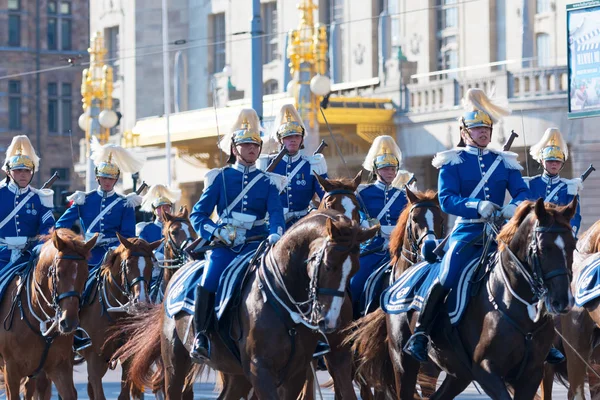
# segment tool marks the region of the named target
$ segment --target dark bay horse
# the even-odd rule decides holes
[[[258,399],[295,399],[302,388],[317,340],[320,336],[315,330],[330,332],[338,328],[345,290],[351,276],[358,268],[359,245],[376,234],[376,228],[364,229],[337,211],[327,210],[313,213],[303,219],[286,232],[279,242],[266,253],[264,262],[250,271],[242,291],[239,306],[229,311],[227,318],[235,317],[236,323],[231,326],[231,336],[237,338],[236,345],[240,355],[239,361],[226,346],[218,334],[211,333],[211,360],[205,363],[209,367],[223,372],[229,377],[240,376],[237,396],[222,394],[220,398],[238,398],[247,394],[251,384]],[[137,386],[155,385],[153,377],[162,376],[151,371],[151,366],[162,356],[162,367],[167,399],[180,399],[191,364],[188,354],[194,335],[191,316],[180,312],[174,319],[167,318],[161,305],[148,311],[145,318],[136,318],[138,322],[122,327],[122,333],[130,338],[119,357],[131,361],[130,378]]]
[[[97,235],[85,243],[81,237],[66,229],[59,229],[52,233],[42,247],[37,263],[28,276],[15,277],[6,291],[0,305],[0,312],[4,319],[4,325],[0,332],[0,356],[3,365],[2,369],[8,400],[19,400],[21,379],[44,372],[54,381],[58,392],[63,399],[69,400],[78,398],[73,381],[73,366],[72,355],[73,333],[79,325],[80,300],[88,274],[88,259],[97,239]]]
[[[120,243],[117,248],[108,254],[98,273],[97,278],[81,311],[81,327],[88,333],[92,342],[91,346],[81,351],[87,363],[88,381],[88,395],[96,400],[105,398],[102,383],[102,379],[109,367],[109,361],[124,339],[114,338],[106,341],[110,333],[110,329],[120,320],[128,315],[135,314],[149,305],[149,286],[155,259],[152,251],[160,246],[162,240],[150,243],[138,238],[125,238],[116,233]],[[130,390],[136,398],[141,394],[129,386],[124,378],[122,380],[122,387],[119,399],[129,399]],[[127,374],[127,365],[123,364],[123,378]]]
[[[536,202],[525,202],[519,206],[514,216],[498,235],[499,248],[498,255],[487,269],[480,288],[470,301],[458,325],[453,329],[447,316],[437,319],[431,335],[430,359],[449,374],[431,399],[451,399],[461,393],[473,380],[477,381],[488,395],[495,399],[512,399],[505,385],[511,385],[516,399],[533,399],[542,378],[544,361],[554,338],[553,314],[566,313],[572,305],[573,299],[570,289],[570,277],[575,241],[572,235],[569,222],[576,209],[577,199],[562,209],[546,203],[541,199]],[[352,335],[361,348],[370,350],[360,354],[363,363],[382,363],[377,357],[387,350],[391,358],[395,373],[396,385],[388,382],[385,387],[392,388],[392,396],[401,399],[414,399],[419,362],[402,352],[418,316],[416,312],[387,316],[379,310],[359,321],[358,330]],[[394,388],[399,387],[399,394]],[[365,365],[367,369],[374,367]]]

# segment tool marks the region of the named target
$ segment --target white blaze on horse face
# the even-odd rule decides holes
[[[146,297],[146,293],[145,282],[146,281],[142,280],[138,282],[139,288],[139,293],[138,300],[140,303],[144,303],[148,301]],[[146,262],[145,257],[140,257],[139,256],[137,266],[138,264],[138,269],[139,275],[140,277],[144,277],[144,275],[146,267]]]
[[[186,234],[186,238],[191,238],[190,227],[187,223],[183,223],[181,224],[181,228]]]
[[[559,235],[556,239],[555,241],[555,245],[561,250],[564,258],[565,263],[566,265],[567,256],[565,248],[565,243],[563,238]]]
[[[425,215],[425,219],[427,224],[427,230],[430,231],[434,232],[434,226],[435,228],[434,221],[434,216],[433,211],[429,210],[427,210]],[[426,237],[427,240],[434,240],[436,239],[435,235],[430,233]]]
[[[341,297],[335,296],[332,301],[328,312],[325,317],[327,321],[326,329],[334,329],[337,327],[337,323],[341,310],[345,297]],[[338,291],[345,293],[346,285],[349,276],[352,269],[352,262],[350,257],[348,256],[342,265],[342,272],[340,280],[340,285]]]
[[[344,208],[344,213],[348,218],[352,219],[353,217],[353,213],[356,207],[356,206],[350,197],[346,196],[343,196],[341,200],[342,207]]]

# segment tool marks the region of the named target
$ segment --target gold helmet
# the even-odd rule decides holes
[[[235,162],[235,158],[232,151],[232,147],[244,143],[252,143],[261,146],[263,145],[260,120],[254,109],[243,109],[238,116],[236,121],[233,125],[230,133],[224,136],[219,143],[219,148],[224,152],[230,156],[228,162],[229,163]]]
[[[530,153],[533,158],[540,163],[547,161],[560,161],[564,163],[568,158],[568,147],[559,129],[557,128],[548,128],[539,142],[532,146],[531,145]]]
[[[401,151],[392,137],[387,135],[383,135],[375,138],[363,163],[363,168],[369,171],[374,172],[379,169],[387,167],[394,167],[399,170],[402,158],[402,153]]]
[[[459,119],[462,129],[469,129],[477,127],[486,127],[493,128],[493,125],[498,122],[504,117],[510,114],[511,110],[498,104],[488,97],[482,89],[476,88],[472,88],[467,91],[463,100],[464,113]],[[464,146],[462,136],[458,146]]]
[[[180,199],[181,195],[181,191],[171,189],[161,184],[152,185],[144,197],[141,206],[141,211],[149,212],[153,212],[157,208],[163,205],[168,205],[172,206]]]
[[[6,156],[3,168],[5,171],[23,169],[34,171],[38,169],[40,159],[36,154],[34,149],[28,137],[24,135],[14,136],[6,152]]]
[[[305,136],[305,129],[300,116],[295,108],[293,104],[285,104],[281,109],[277,119],[275,120],[276,124],[279,124],[276,129],[275,135],[280,144],[283,138],[296,135]]]
[[[95,136],[93,136],[91,146],[91,158],[94,162],[95,166],[95,173],[96,177],[102,177],[114,179],[118,179],[121,171],[129,173],[134,173],[139,171],[143,166],[145,159],[144,157],[136,154],[135,155],[120,146],[112,144],[101,145]]]

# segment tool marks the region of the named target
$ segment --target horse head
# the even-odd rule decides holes
[[[360,244],[372,238],[377,234],[379,227],[375,226],[367,229],[362,228],[359,224],[343,215],[339,215],[339,219],[328,217],[326,221],[326,235],[312,243],[313,252],[307,266],[307,272],[310,279],[310,285],[309,292],[319,305],[312,310],[318,313],[316,317],[320,329],[326,333],[335,331],[339,326],[340,314],[345,297],[350,277],[358,271],[360,264],[359,260]]]
[[[361,221],[359,212],[360,206],[356,195],[356,191],[360,183],[363,171],[359,171],[355,178],[351,180],[346,178],[334,179],[324,178],[315,173],[315,176],[325,192],[318,209],[321,210],[331,209],[339,211],[343,213],[349,218],[357,222]]]
[[[517,276],[524,277],[536,301],[544,300],[547,311],[553,314],[560,314],[568,312],[574,303],[570,288],[570,281],[572,274],[573,253],[575,249],[576,242],[571,229],[570,221],[576,212],[577,204],[577,195],[572,202],[561,208],[545,202],[541,198],[534,202],[527,201],[519,206],[514,216],[498,235],[498,241],[502,254],[503,268],[508,274],[513,287],[517,287]],[[514,268],[503,267],[508,265]]]
[[[86,242],[81,241],[79,236],[67,229],[58,229],[53,232],[50,240],[46,241],[41,250],[34,277],[34,304],[36,296],[39,304],[45,303],[53,308],[54,312],[53,323],[58,325],[58,329],[61,334],[67,334],[74,331],[79,325],[80,300],[88,275],[88,265],[87,260],[97,240],[97,234]]]
[[[177,214],[171,214],[166,211],[163,215],[164,220],[163,235],[166,241],[165,246],[165,259],[177,265],[183,265],[187,260],[187,256],[184,249],[197,238],[197,234],[193,228],[192,224],[189,218],[187,207],[182,206]]]
[[[128,301],[127,306],[134,310],[145,306],[149,301],[149,286],[152,276],[152,271],[155,259],[153,251],[159,247],[162,241],[160,240],[150,243],[138,238],[126,238],[117,233],[117,237],[120,244],[109,256],[103,266],[109,272],[112,283],[117,287],[121,295],[127,296]]]
[[[436,239],[444,238],[445,216],[441,209],[437,193],[432,191],[422,192],[414,192],[405,187],[408,203],[399,217],[396,227],[390,236],[390,250],[392,257],[392,265],[399,265],[395,272],[399,274],[413,264],[428,258],[427,254],[431,253],[433,249],[429,248],[424,251],[423,246],[436,247]]]

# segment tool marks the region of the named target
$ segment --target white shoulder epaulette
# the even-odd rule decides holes
[[[73,194],[67,197],[67,200],[72,202],[77,205],[81,205],[85,204],[87,193],[86,193],[82,191],[75,191]]]
[[[523,179],[528,188],[529,186],[530,188],[530,181],[539,177],[541,175],[535,175],[537,176],[529,177],[527,176],[523,177]]]
[[[522,170],[524,169],[520,164],[517,159],[519,154],[512,152],[508,151],[504,151],[493,149],[488,149],[490,152],[501,156],[505,167],[509,169]]]
[[[266,171],[272,159],[270,155],[265,154],[261,154],[255,164],[256,168],[262,171]]]
[[[580,192],[579,191],[583,189],[583,182],[581,178],[577,178],[571,179],[561,178],[561,181],[567,185],[567,191],[569,195],[576,195]]]
[[[269,179],[271,184],[275,186],[280,193],[286,186],[287,184],[287,178],[284,176],[276,173],[270,172],[264,172],[264,173]]]
[[[147,226],[153,222],[149,222],[147,221],[145,222],[140,222],[136,224],[136,236],[138,236],[139,237],[142,232],[145,228]]]
[[[51,189],[37,189],[30,187],[30,189],[40,197],[40,201],[42,205],[49,208],[53,208],[54,206],[53,202],[54,196],[54,191]]]
[[[124,196],[125,204],[126,207],[129,207],[134,208],[141,205],[141,204],[143,200],[142,196],[138,195],[138,194],[134,192],[128,194]]]
[[[219,174],[222,170],[221,168],[215,168],[207,172],[204,178],[204,190],[214,183],[214,181]]]
[[[322,175],[327,173],[327,164],[325,158],[322,154],[315,154],[310,156],[306,156],[307,161],[310,163],[311,167],[311,171],[315,171],[318,175]]]
[[[447,164],[454,165],[461,164],[463,161],[461,154],[464,150],[461,148],[454,148],[449,150],[437,153],[431,162],[433,166],[438,169]]]
[[[357,187],[357,192],[359,193],[371,185],[369,184],[359,184],[358,189]]]

